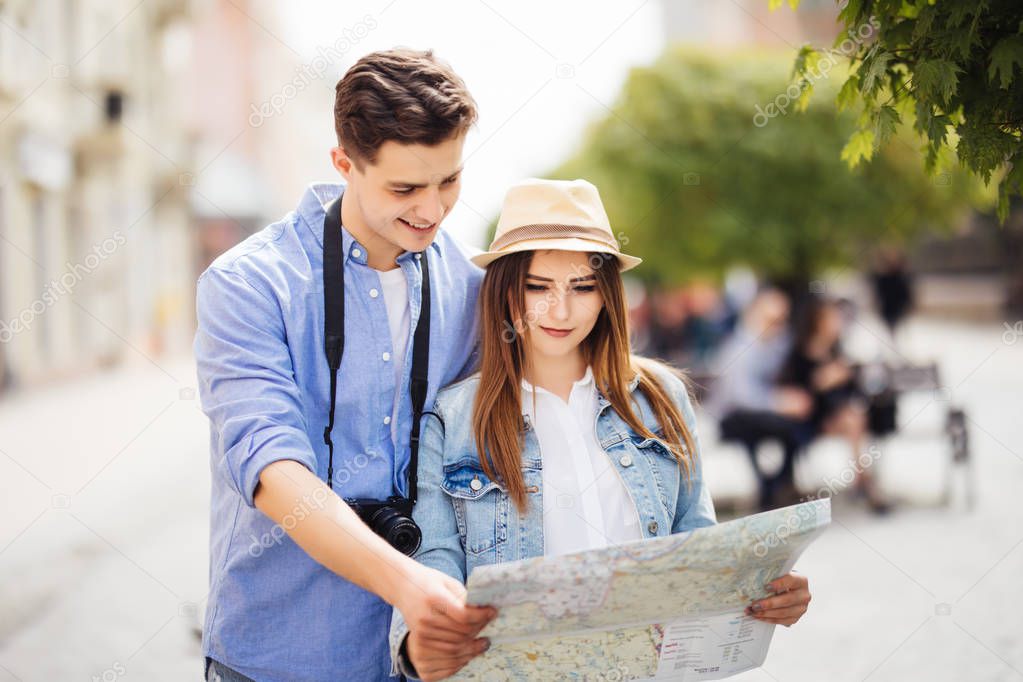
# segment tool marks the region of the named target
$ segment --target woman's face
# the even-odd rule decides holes
[[[525,311],[526,325],[529,331],[525,338],[526,353],[552,357],[572,356],[579,352],[579,346],[593,328],[603,307],[603,299],[598,289],[589,253],[568,251],[536,251],[533,256],[525,281]]]

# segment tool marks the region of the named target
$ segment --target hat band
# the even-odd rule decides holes
[[[516,243],[529,240],[546,239],[580,238],[599,242],[611,248],[616,252],[620,251],[618,243],[608,231],[598,228],[546,223],[523,225],[510,230],[494,240],[490,247],[490,251],[500,251]]]

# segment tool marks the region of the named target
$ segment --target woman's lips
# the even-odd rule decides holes
[[[547,334],[553,337],[558,338],[562,338],[569,335],[572,330],[570,329],[560,329],[545,327],[541,326],[540,328]]]

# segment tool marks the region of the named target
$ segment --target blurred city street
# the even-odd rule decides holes
[[[187,359],[155,365],[142,363],[25,395],[0,409],[0,474],[8,483],[0,539],[0,574],[7,576],[0,589],[0,680],[113,679],[148,680],[199,679],[200,661],[195,629],[205,604],[209,475],[206,423],[194,395],[194,371]],[[815,598],[805,619],[791,630],[779,627],[764,668],[734,678],[745,680],[1017,680],[1023,677],[1023,649],[1016,634],[1023,628],[1021,573],[1023,569],[1023,515],[1016,500],[1023,481],[1023,423],[1019,419],[1019,388],[1023,383],[1023,344],[1002,327],[915,319],[903,330],[904,353],[915,359],[932,358],[940,361],[948,391],[908,396],[900,405],[900,433],[882,443],[878,466],[886,489],[902,502],[890,516],[878,519],[841,495],[835,498],[833,525],[796,566],[810,577]],[[968,511],[960,493],[947,508],[939,505],[948,459],[946,442],[941,435],[944,412],[951,403],[967,406],[978,502]],[[708,477],[720,506],[727,507],[753,494],[753,481],[747,461],[731,452],[707,450]],[[815,448],[798,471],[802,485],[814,488],[846,466],[841,448]]]
[[[198,641],[194,635],[207,586],[209,479],[206,419],[197,406],[194,366],[185,358],[179,361],[134,365],[19,396],[17,403],[5,402],[0,410],[0,438],[4,444],[0,472],[6,482],[0,558],[0,574],[5,575],[0,598],[0,676],[6,680],[109,679],[168,680],[200,679],[201,674]]]

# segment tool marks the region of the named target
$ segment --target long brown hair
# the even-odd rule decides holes
[[[488,266],[479,296],[478,322],[481,336],[481,377],[473,408],[472,424],[482,467],[489,477],[501,482],[521,513],[526,508],[526,490],[521,468],[522,429],[521,386],[526,358],[524,335],[529,333],[524,295],[526,278],[534,252],[526,251],[503,256]],[[628,385],[638,375],[640,389],[647,399],[662,430],[662,439],[676,458],[688,481],[696,451],[694,441],[678,406],[655,375],[656,362],[630,354],[628,310],[617,258],[609,254],[592,253],[589,260],[604,304],[593,329],[581,344],[584,358],[592,369],[595,384],[621,418],[639,435],[645,438],[655,437],[636,414]]]

